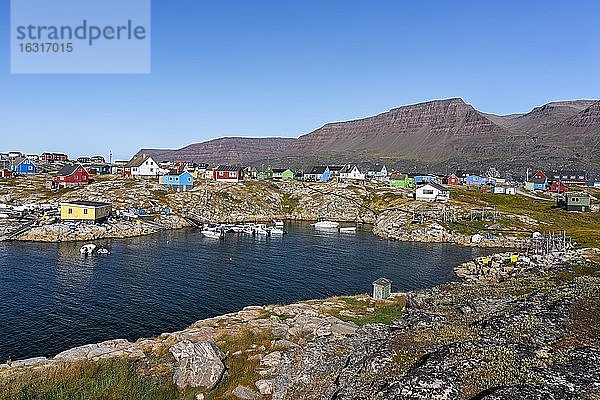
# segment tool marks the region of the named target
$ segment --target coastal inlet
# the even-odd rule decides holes
[[[391,278],[395,292],[425,288],[456,279],[452,267],[479,256],[492,253],[493,249],[470,248],[446,244],[407,243],[382,240],[370,233],[371,227],[367,226],[355,234],[316,231],[307,223],[286,223],[288,234],[282,237],[257,237],[229,233],[224,241],[204,238],[199,230],[187,229],[163,232],[152,236],[94,242],[109,249],[111,254],[104,257],[85,257],[80,254],[81,243],[0,242],[0,360],[19,359],[35,356],[52,356],[68,348],[115,338],[134,340],[184,328],[197,320],[236,311],[248,305],[267,304],[286,304],[301,300],[371,292],[371,282],[380,277]]]

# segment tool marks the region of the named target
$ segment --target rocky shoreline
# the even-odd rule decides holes
[[[600,277],[599,250],[583,249],[542,258],[519,255],[516,261],[511,253],[490,256],[485,270],[478,260],[458,266],[456,271],[466,280],[415,292],[394,294],[389,300],[375,301],[367,296],[344,297],[282,305],[245,307],[242,311],[199,321],[184,330],[134,342],[114,340],[67,350],[50,359],[37,358],[0,364],[0,382],[32,369],[42,370],[73,362],[125,359],[167,370],[177,387],[195,387],[197,399],[229,397],[243,399],[271,398],[280,400],[326,398],[355,399],[357,395],[364,399],[539,399],[543,398],[593,399],[600,395]],[[252,367],[243,380],[233,375],[240,364]],[[502,269],[512,262],[512,270]]]

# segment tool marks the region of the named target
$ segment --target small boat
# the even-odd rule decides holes
[[[357,228],[355,227],[340,227],[339,230],[340,233],[355,233],[357,230]]]
[[[80,248],[80,254],[85,255],[92,255],[97,246],[94,244],[86,244]]]
[[[249,225],[244,226],[243,231],[243,233],[247,234],[251,234],[250,235],[254,233],[254,226],[253,224],[249,224]]]
[[[100,255],[109,255],[110,253],[111,252],[107,249],[103,247],[97,250],[97,254]]]
[[[267,236],[269,233],[265,224],[257,224],[255,227],[254,231],[256,235],[263,236]]]
[[[240,233],[244,232],[244,228],[246,228],[242,225],[238,225],[236,224],[230,228],[231,232],[236,233]]]
[[[325,218],[319,218],[317,222],[312,225],[316,228],[329,229],[335,229],[339,228],[339,223],[337,222],[331,221]]]
[[[286,233],[285,232],[283,229],[276,226],[274,227],[272,227],[268,228],[268,231],[271,236],[282,236]]]
[[[224,234],[222,230],[219,226],[210,226],[209,224],[209,226],[202,229],[201,234],[205,237],[213,239],[223,239],[224,235]]]
[[[276,219],[272,222],[274,222],[274,226],[277,228],[279,228],[283,229],[284,227],[284,223],[283,221],[279,219]]]

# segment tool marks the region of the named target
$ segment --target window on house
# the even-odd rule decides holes
[[[428,195],[433,195],[434,193],[434,191],[432,190],[423,190],[423,194]]]
[[[88,209],[84,209],[83,212],[84,215],[87,215],[88,213]]]
[[[73,214],[73,209],[71,208],[68,209],[68,213],[69,215]]]

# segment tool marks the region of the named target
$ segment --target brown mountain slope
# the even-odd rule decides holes
[[[450,159],[459,154],[476,154],[480,157],[496,157],[495,151],[499,145],[511,146],[514,134],[507,129],[497,124],[460,99],[450,99],[432,101],[398,108],[376,116],[354,121],[327,124],[313,132],[302,136],[285,150],[284,154],[288,156],[307,154],[324,157],[340,157],[347,156],[350,160],[359,156],[370,158],[389,157],[420,160],[431,162]]]
[[[530,134],[542,133],[548,128],[574,116],[594,104],[595,100],[578,100],[574,101],[568,101],[552,102],[535,108],[527,114],[503,116],[494,116],[486,115],[496,123],[512,131]]]
[[[267,163],[305,168],[314,163],[374,162],[379,161],[405,168],[427,166],[442,171],[446,168],[475,168],[486,169],[491,166],[509,170],[521,170],[528,167],[549,169],[562,167],[600,170],[600,102],[588,100],[554,102],[535,108],[529,113],[504,116],[481,113],[458,97],[399,107],[378,115],[353,121],[330,123],[297,139],[272,138],[264,139],[242,138],[224,138],[188,146],[179,150],[144,149],[139,152],[154,155],[159,160],[186,160],[206,162],[253,164]]]
[[[194,144],[176,150],[156,149],[141,149],[138,154],[146,154],[152,156],[157,162],[164,161],[189,161],[203,163],[246,164],[263,159],[267,160],[280,152],[296,139],[290,138],[255,138],[233,137],[227,137]]]

